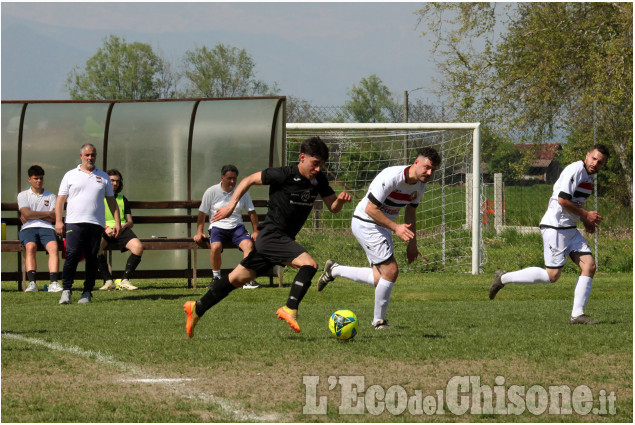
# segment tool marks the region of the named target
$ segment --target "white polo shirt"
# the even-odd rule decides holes
[[[90,223],[98,225],[105,228],[105,207],[104,198],[107,196],[114,196],[114,194],[109,177],[105,172],[95,167],[91,173],[87,173],[81,169],[81,164],[78,167],[67,172],[62,179],[58,193],[58,196],[67,195],[66,223]]]
[[[215,222],[211,222],[211,219],[218,209],[228,204],[235,190],[235,189],[230,192],[225,192],[219,184],[209,187],[205,192],[203,196],[199,211],[209,215],[210,223],[209,229],[216,227],[223,229],[232,229],[242,223],[242,211],[255,211],[252,200],[248,192],[244,194],[238,203],[231,216]]]
[[[26,190],[19,193],[17,197],[18,205],[18,209],[28,207],[31,211],[46,212],[54,210],[57,196],[49,191],[44,190],[42,194],[38,194],[32,191],[32,187]],[[49,228],[54,230],[54,225],[51,223],[41,219],[33,219],[27,221],[21,228],[22,230],[30,228]]]

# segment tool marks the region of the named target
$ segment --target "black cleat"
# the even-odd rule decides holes
[[[380,320],[377,322],[372,324],[372,327],[376,330],[380,330],[391,329],[394,327],[390,325],[389,325],[387,320]]]
[[[318,281],[318,291],[322,291],[326,287],[328,283],[334,280],[334,278],[331,273],[333,267],[340,265],[333,260],[329,259],[325,264],[324,269]]]
[[[504,287],[504,285],[501,280],[502,275],[506,273],[503,269],[498,269],[495,273],[494,279],[492,284],[489,289],[489,296],[490,300],[493,300],[498,292],[499,291]]]
[[[576,324],[593,325],[601,323],[599,322],[594,320],[590,318],[591,317],[585,314],[583,314],[576,317],[570,317],[569,322],[572,325]]]

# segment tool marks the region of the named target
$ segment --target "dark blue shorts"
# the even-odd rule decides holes
[[[209,230],[210,243],[217,242],[224,244],[230,242],[237,246],[245,239],[251,239],[250,235],[242,223],[232,229],[225,229],[214,227]]]
[[[30,228],[24,229],[19,232],[19,240],[25,247],[27,243],[36,243],[44,249],[48,243],[53,241],[57,241],[55,230],[48,228],[34,227],[36,228]]]

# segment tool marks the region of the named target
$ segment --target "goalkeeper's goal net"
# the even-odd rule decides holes
[[[331,214],[325,206],[316,205],[312,220],[308,220],[299,236],[300,241],[311,253],[311,248],[327,249],[329,257],[347,265],[368,266],[365,254],[350,231],[351,216],[356,205],[364,196],[373,178],[386,167],[412,164],[419,149],[426,145],[436,149],[442,157],[442,163],[427,186],[425,194],[417,209],[417,245],[423,257],[408,265],[406,258],[406,244],[395,235],[395,256],[402,270],[421,271],[454,271],[479,273],[483,262],[483,248],[481,232],[482,202],[481,197],[480,140],[479,123],[428,124],[344,124],[286,123],[285,163],[290,164],[297,162],[302,141],[313,136],[318,136],[329,146],[330,154],[325,170],[336,193],[345,190],[351,194],[352,200],[339,214]],[[398,222],[404,222],[402,214]]]

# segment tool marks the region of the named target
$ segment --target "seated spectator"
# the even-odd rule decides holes
[[[48,264],[50,279],[49,292],[62,292],[62,287],[58,282],[59,268],[58,243],[54,225],[56,218],[55,213],[56,195],[43,189],[45,171],[38,165],[33,165],[28,170],[30,188],[19,193],[17,197],[18,207],[21,214],[20,220],[23,224],[19,233],[19,239],[26,250],[26,261],[27,278],[29,282],[25,292],[38,292],[36,281],[36,255],[39,245],[49,254]]]
[[[222,220],[211,222],[211,218],[219,208],[226,206],[230,201],[237,183],[238,169],[233,165],[229,164],[222,167],[221,172],[221,182],[208,188],[204,193],[197,218],[197,233],[193,238],[195,242],[200,243],[209,236],[211,252],[210,257],[213,273],[213,281],[221,278],[221,254],[223,250],[223,244],[231,242],[241,250],[245,258],[252,251],[254,244],[252,238],[256,238],[258,231],[258,220],[252,200],[248,192],[243,196],[230,216]],[[242,221],[242,211],[248,212],[253,228],[253,232],[251,236],[246,229]],[[210,217],[210,224],[207,236],[203,232],[203,227],[206,215]],[[254,280],[244,285],[243,288],[254,289],[260,286]]]
[[[109,243],[116,243],[118,249],[122,252],[129,250],[131,253],[127,261],[126,265],[119,288],[121,290],[136,290],[138,288],[129,282],[141,260],[143,252],[143,245],[135,233],[131,230],[134,224],[127,198],[120,193],[123,188],[123,179],[121,174],[117,169],[112,169],[107,171],[115,194],[115,198],[120,212],[121,222],[121,231],[117,237],[114,236],[114,219],[108,208],[106,208],[106,227],[103,233],[98,258],[98,269],[104,281],[104,285],[99,290],[112,290],[116,288],[112,275],[110,272],[106,258],[104,254],[104,250]]]

